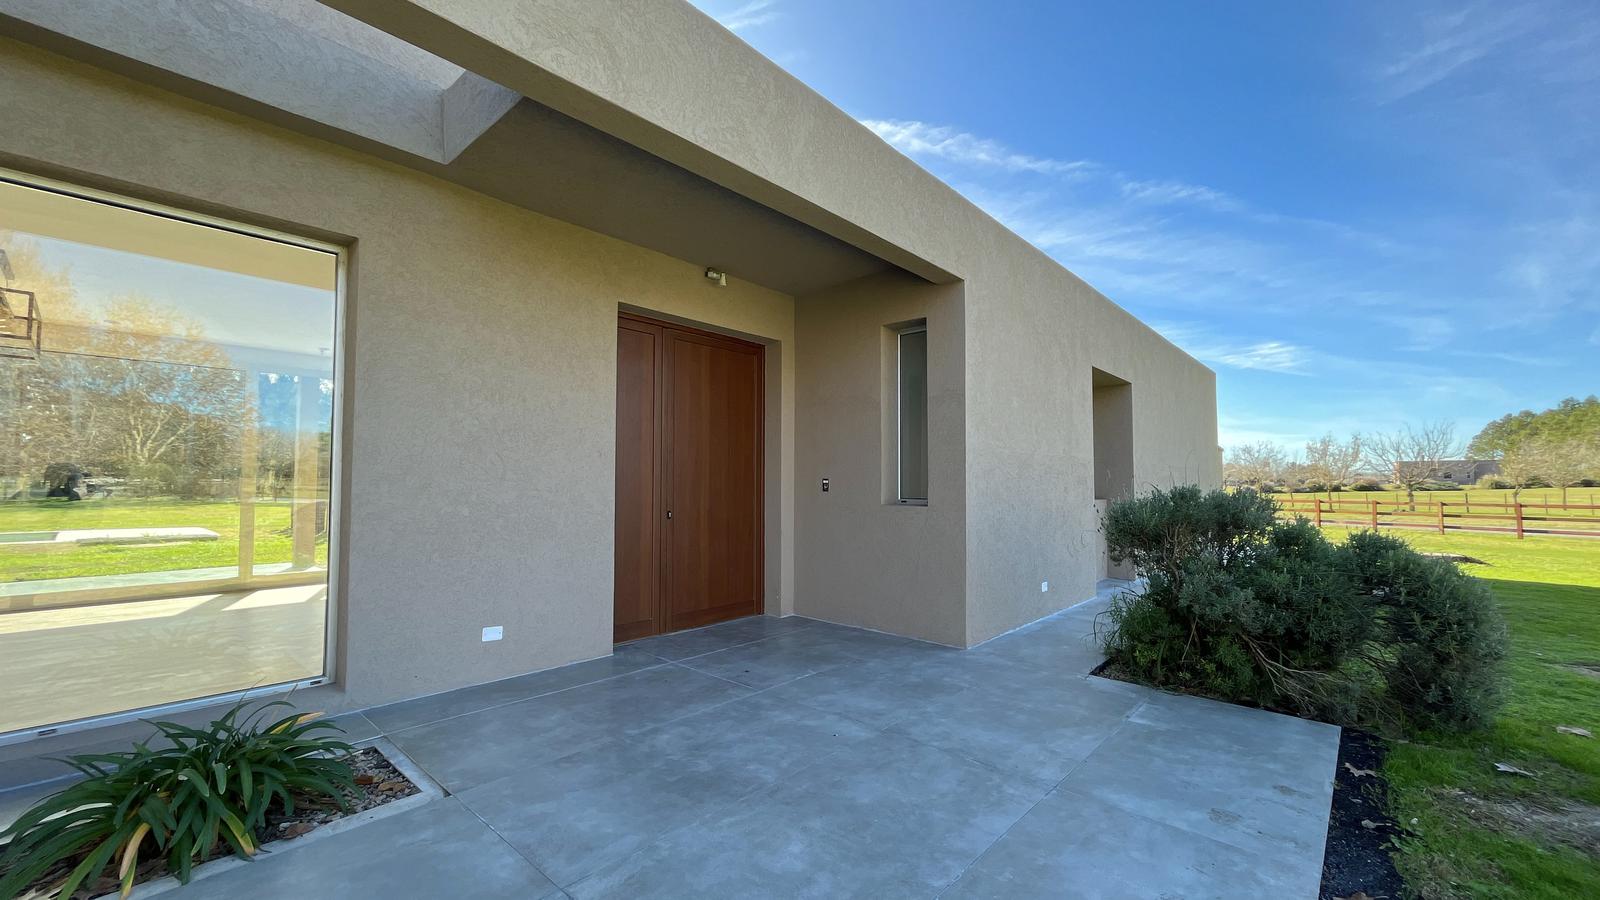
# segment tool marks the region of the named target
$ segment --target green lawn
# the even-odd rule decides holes
[[[139,528],[197,526],[217,532],[219,540],[150,545],[8,546],[0,542],[0,583],[6,582],[92,575],[122,574],[237,565],[240,535],[239,505],[235,502],[202,501],[136,500],[115,499],[74,502],[62,500],[0,502],[0,533],[101,528]],[[289,502],[256,502],[254,559],[257,564],[288,562],[292,559]],[[326,542],[318,542],[318,562],[326,562]]]
[[[1511,628],[1509,701],[1498,723],[1489,731],[1463,736],[1427,736],[1395,745],[1385,767],[1395,818],[1418,833],[1403,842],[1396,861],[1409,884],[1424,897],[1551,898],[1600,897],[1600,780],[1600,740],[1556,732],[1556,725],[1579,727],[1600,735],[1600,540],[1535,537],[1520,541],[1504,536],[1408,533],[1400,535],[1422,551],[1456,551],[1488,562],[1464,567],[1492,587]],[[1495,772],[1496,763],[1505,761],[1535,774],[1532,778]],[[1593,666],[1592,674],[1583,674],[1573,666]]]

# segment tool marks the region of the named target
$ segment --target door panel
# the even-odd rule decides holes
[[[623,320],[618,327],[618,345],[615,551],[615,599],[614,640],[620,642],[661,632],[659,595],[661,505],[659,501],[659,376],[662,334],[659,327]]]
[[[746,342],[623,315],[619,321],[618,344],[614,639],[620,642],[763,611],[763,348]]]
[[[671,331],[667,332],[667,440],[666,497],[673,516],[667,523],[666,597],[669,611],[668,628],[676,630],[758,612],[762,593],[760,565],[761,362],[760,349],[695,334]]]

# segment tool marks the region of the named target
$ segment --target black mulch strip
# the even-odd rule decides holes
[[[1404,883],[1393,862],[1391,842],[1405,831],[1387,815],[1387,785],[1380,772],[1388,750],[1383,740],[1364,732],[1344,727],[1341,737],[1325,854],[1320,899],[1346,898],[1361,892],[1374,899],[1406,897]],[[1373,774],[1357,774],[1352,769]]]

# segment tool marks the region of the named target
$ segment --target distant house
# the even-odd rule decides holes
[[[1464,460],[1443,460],[1435,464],[1422,461],[1402,461],[1395,464],[1394,475],[1396,481],[1400,479],[1402,471],[1414,471],[1421,466],[1435,469],[1429,476],[1437,480],[1459,484],[1473,484],[1484,477],[1500,474],[1500,463],[1496,460]]]

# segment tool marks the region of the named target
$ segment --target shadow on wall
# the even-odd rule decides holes
[[[1112,564],[1108,558],[1103,529],[1104,516],[1110,501],[1132,498],[1134,491],[1133,447],[1133,385],[1128,381],[1097,368],[1092,368],[1093,478],[1098,540],[1099,578],[1133,578],[1131,566]]]

